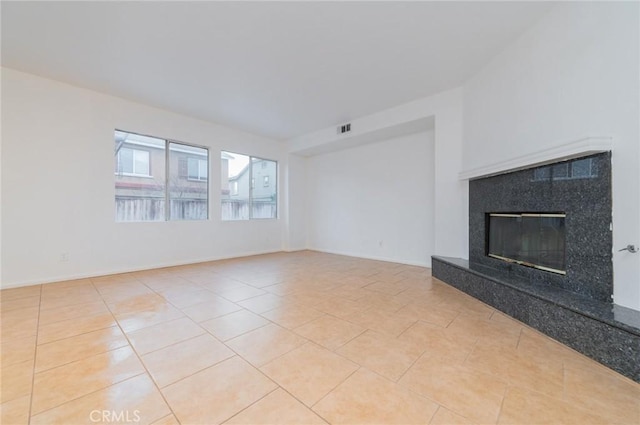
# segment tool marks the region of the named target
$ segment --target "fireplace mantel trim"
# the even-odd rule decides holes
[[[540,166],[605,152],[612,150],[613,139],[611,137],[597,136],[586,137],[566,143],[561,145],[531,153],[488,165],[464,171],[459,174],[459,180],[470,180],[483,177],[488,177],[533,167]]]

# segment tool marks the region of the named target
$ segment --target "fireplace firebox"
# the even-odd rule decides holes
[[[494,258],[566,276],[565,228],[565,213],[523,213],[492,213],[486,214],[486,222],[488,226],[486,247],[487,255]]]

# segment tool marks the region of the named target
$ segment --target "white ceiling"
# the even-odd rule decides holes
[[[543,2],[120,2],[10,2],[2,1],[2,65],[278,139],[286,139],[340,123],[461,85],[553,5]]]

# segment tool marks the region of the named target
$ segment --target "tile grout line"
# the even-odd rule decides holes
[[[40,308],[42,300],[42,291],[44,286],[40,285],[40,298],[38,306],[38,313],[36,323],[36,334],[34,352],[34,356],[32,370],[32,376],[30,394],[30,398],[28,416],[28,424],[31,424],[32,413],[33,409],[33,404],[36,372],[35,372],[38,350],[39,323],[40,321]]]
[[[136,356],[141,365],[144,370],[143,374],[145,374],[151,381],[155,387],[165,403],[175,418],[179,421],[178,417],[172,407],[169,403],[164,394],[161,390],[144,363],[141,357],[137,351],[133,346],[128,336],[124,331],[115,317],[110,307],[103,298],[103,301],[107,308],[114,318],[118,326],[125,337],[131,349]],[[95,286],[92,280],[92,284]]]

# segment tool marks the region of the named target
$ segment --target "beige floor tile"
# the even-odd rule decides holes
[[[518,350],[492,345],[483,345],[479,342],[464,362],[464,367],[479,373],[490,373],[501,379],[506,380],[509,384],[544,393],[550,396],[561,398],[563,393],[564,383],[563,361],[550,356],[544,361],[538,361],[519,355]]]
[[[168,304],[160,304],[154,308],[150,308],[147,310],[116,314],[115,317],[123,331],[130,332],[167,322],[184,317],[184,314],[178,309],[167,303]]]
[[[524,327],[520,335],[517,350],[521,355],[537,359],[544,360],[550,357],[564,359],[574,359],[577,353],[568,347],[535,330]]]
[[[115,318],[109,313],[103,313],[95,315],[88,315],[81,320],[75,319],[71,319],[42,326],[38,330],[38,344],[44,344],[86,333],[108,328],[117,325]]]
[[[419,358],[423,351],[419,344],[415,344],[408,341],[390,337],[370,331],[366,331],[343,346],[335,352],[393,381],[397,381],[414,362]]]
[[[443,327],[447,327],[459,314],[459,312],[434,305],[410,303],[399,310],[399,313],[405,315],[414,317],[419,320],[437,325]]]
[[[406,390],[372,372],[360,369],[334,390],[316,404],[312,409],[330,423],[357,424],[423,424],[428,423],[439,405]]]
[[[82,318],[91,315],[103,314],[110,313],[106,305],[101,301],[93,302],[75,305],[54,308],[41,311],[40,315],[39,324],[41,326],[66,320]]]
[[[204,334],[194,338],[175,344],[143,356],[142,360],[159,387],[163,387],[222,361],[236,354],[209,334]]]
[[[288,306],[284,307],[280,307],[261,314],[261,315],[275,323],[288,329],[294,329],[320,317],[324,316],[324,313],[309,307],[297,306]]]
[[[226,344],[245,359],[256,366],[261,366],[277,357],[282,355],[305,343],[307,340],[290,331],[275,324],[269,324],[227,341]]]
[[[444,308],[457,309],[461,316],[469,316],[489,320],[496,310],[478,300],[475,299],[463,293],[462,293],[452,297],[446,298],[439,306]]]
[[[335,288],[331,291],[331,295],[337,298],[345,299],[351,301],[357,301],[371,294],[369,291],[357,285],[350,284],[346,284]],[[374,282],[365,281],[365,285]],[[348,279],[341,279],[342,282],[344,282]]]
[[[238,302],[246,299],[265,294],[266,291],[247,285],[242,286],[224,290],[217,293],[224,298],[230,301],[234,302]]]
[[[219,317],[242,309],[242,307],[223,298],[215,295],[215,298],[210,299],[205,302],[199,303],[182,309],[182,312],[196,322],[203,322],[203,321]]]
[[[217,424],[225,421],[277,388],[278,386],[245,361],[236,356],[188,377],[167,387],[162,390],[177,419],[182,423],[196,424]]]
[[[185,286],[190,287],[195,283],[190,280],[177,276],[155,275],[141,275],[137,277],[139,281],[151,289],[157,292],[167,289]]]
[[[135,405],[158,406],[140,422],[177,425],[179,419],[159,404],[145,402],[145,394],[127,383],[146,382],[158,396],[158,387],[121,334],[111,339],[107,333],[119,327],[133,339],[154,379],[177,400],[184,422],[211,423],[227,420],[234,423],[341,422],[408,423],[419,417],[423,423],[537,423],[585,423],[640,424],[640,385],[430,276],[430,269],[307,251],[256,256],[0,291],[0,409],[3,423],[27,423],[31,403],[34,423],[82,423],[82,408],[91,404],[125,410]],[[419,414],[417,405],[437,407],[433,416]],[[332,416],[308,410],[324,407]],[[241,354],[237,354],[217,339],[224,339]],[[241,356],[262,367],[260,372]],[[410,367],[411,360],[425,351]]]
[[[121,347],[128,346],[128,341],[118,327],[114,326],[109,328],[99,330],[59,340],[45,344],[39,345],[36,356],[35,369],[36,373],[98,354],[113,350]]]
[[[395,282],[385,282],[377,281],[368,285],[364,287],[364,289],[389,295],[398,295],[403,291],[407,289],[407,286],[402,282],[402,277],[398,277],[401,279]]]
[[[92,287],[86,288],[67,288],[64,290],[57,291],[54,293],[48,292],[50,293],[43,292],[41,303],[41,309],[46,310],[50,309],[97,302],[101,302],[102,298],[96,290]]]
[[[36,335],[39,316],[39,308],[27,308],[25,309],[13,310],[8,312],[0,311],[0,338],[3,343],[12,339],[17,339],[24,338]]]
[[[205,330],[199,326],[189,318],[185,317],[171,321],[148,327],[128,333],[127,335],[132,345],[138,354],[143,355],[168,346],[194,337],[205,333]]]
[[[65,290],[71,288],[95,288],[92,279],[88,278],[82,279],[76,279],[49,283],[42,285],[42,293],[44,294],[48,292],[56,292],[60,290]]]
[[[332,298],[315,306],[315,309],[342,319],[347,319],[352,316],[367,310],[370,306],[366,303],[362,303],[348,299],[342,298]]]
[[[31,394],[32,388],[33,368],[34,360],[28,360],[19,363],[15,363],[11,365],[1,365],[0,372],[1,381],[0,382],[0,403],[11,401]]]
[[[35,296],[39,296],[41,293],[41,289],[42,285],[33,285],[29,286],[14,288],[4,289],[0,290],[0,300],[3,301],[15,300],[16,299]]]
[[[564,374],[564,400],[593,414],[602,416],[612,423],[640,423],[640,385],[610,370],[598,367],[597,363],[593,362],[593,366],[590,367],[581,362],[575,362],[565,361]]]
[[[278,307],[282,306],[285,302],[280,296],[268,293],[261,295],[238,302],[239,305],[255,313],[260,314],[271,310]]]
[[[283,278],[280,274],[270,275],[266,275],[259,272],[253,276],[248,276],[241,279],[244,283],[258,288],[262,288],[283,282]]]
[[[151,380],[146,374],[142,374],[111,386],[73,400],[59,406],[36,415],[31,418],[31,425],[98,423],[124,423],[149,424],[171,413],[170,409],[164,401],[162,396]]]
[[[307,343],[261,367],[262,371],[286,390],[308,406],[312,406],[359,368],[357,364],[337,355],[326,349],[312,343]]]
[[[163,297],[173,305],[178,308],[182,309],[191,306],[207,302],[213,302],[220,297],[209,290],[200,288],[196,291],[181,292],[179,289],[177,292],[163,293]]]
[[[40,295],[28,297],[7,300],[0,298],[0,310],[7,312],[8,311],[32,307],[39,307],[40,303]]]
[[[116,302],[108,302],[109,308],[114,315],[120,315],[128,313],[134,313],[160,310],[170,305],[170,303],[163,297],[155,293],[146,293],[144,294],[138,295],[119,300]]]
[[[323,316],[304,325],[295,329],[295,332],[304,337],[331,350],[335,350],[360,334],[366,330],[362,327],[344,320],[329,316]]]
[[[442,406],[440,406],[435,414],[429,423],[431,425],[474,425],[474,423],[466,418],[451,411]]]
[[[417,319],[411,316],[377,309],[373,308],[364,312],[349,317],[348,320],[365,328],[369,329],[395,337],[400,335],[417,321]]]
[[[300,290],[300,286],[294,282],[284,282],[276,284],[267,286],[260,288],[268,292],[279,296],[283,296],[287,295],[292,294]]]
[[[475,373],[457,366],[447,364],[443,358],[436,359],[423,356],[406,372],[399,382],[400,385],[428,398],[435,401],[441,405],[462,415],[476,422],[485,423],[493,423],[497,420],[507,383],[492,375],[488,374]]]
[[[129,347],[123,347],[109,352],[100,354],[36,374],[34,380],[32,408],[32,416],[79,397],[107,387],[145,372],[134,351]]]
[[[271,323],[269,321],[258,315],[243,309],[220,317],[200,323],[204,328],[221,341],[225,341]]]
[[[425,350],[425,356],[442,359],[446,359],[449,364],[457,364],[462,365],[475,346],[476,340],[475,336],[470,335],[466,338],[458,338],[455,340],[451,338],[446,329],[430,323],[422,322],[417,322],[397,338],[403,340],[416,344]]]
[[[235,279],[228,277],[219,277],[211,282],[201,284],[206,288],[218,294],[222,292],[232,290],[234,289],[248,287],[245,284]]]
[[[0,344],[0,365],[3,367],[11,366],[12,364],[21,363],[35,358],[36,336],[29,336],[24,338],[10,339]]]
[[[301,289],[301,290],[283,297],[287,303],[291,303],[295,305],[303,306],[313,308],[319,304],[331,298],[332,298],[330,292],[324,292],[313,289]]]
[[[601,424],[613,423],[604,417],[596,416],[589,413],[569,403],[532,391],[528,391],[515,387],[510,387],[506,394],[498,422],[498,424],[511,424],[518,425],[527,423],[536,424]]]
[[[356,301],[365,304],[368,308],[368,310],[381,311],[389,313],[395,313],[412,301],[404,299],[401,295],[393,296],[373,291],[366,291],[369,293],[364,297]]]
[[[254,404],[242,411],[225,423],[228,424],[245,425],[249,424],[256,425],[271,425],[276,424],[289,425],[309,424],[307,425],[326,424],[324,420],[304,405],[281,389],[277,389],[266,396]]]
[[[130,312],[128,313],[116,314],[115,317],[124,332],[131,332],[184,317],[184,314],[178,309],[167,303],[163,303],[144,311]]]
[[[173,414],[166,416],[152,423],[151,425],[180,425],[180,424]]]
[[[6,402],[0,404],[0,423],[8,425],[27,425],[29,422],[29,413],[31,397],[30,394],[25,396]]]
[[[105,286],[117,284],[127,284],[138,281],[136,277],[133,273],[121,273],[115,274],[102,276],[90,278],[94,285],[99,286]]]
[[[118,303],[133,300],[137,297],[143,297],[147,296],[152,297],[158,295],[145,285],[137,282],[127,282],[125,283],[120,283],[102,287],[97,287],[103,300],[110,305],[117,305]]]

